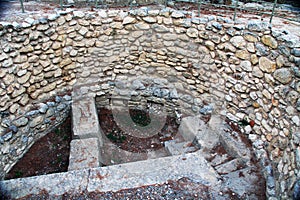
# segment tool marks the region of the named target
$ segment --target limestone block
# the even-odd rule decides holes
[[[80,139],[72,140],[70,144],[70,153],[68,171],[90,168],[99,167],[99,152],[98,139],[96,138],[88,138],[86,139]]]
[[[94,98],[90,97],[86,97],[86,98],[74,101],[72,105],[73,117],[73,132],[75,136],[81,136],[88,135],[99,136],[100,134],[100,127],[97,113]]]

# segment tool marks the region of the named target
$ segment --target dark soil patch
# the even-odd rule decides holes
[[[157,150],[164,147],[164,142],[169,140],[173,140],[178,131],[179,125],[176,121],[176,118],[174,117],[167,116],[166,122],[164,126],[156,135],[149,137],[145,138],[141,138],[135,137],[129,133],[127,133],[120,129],[114,119],[112,111],[106,108],[98,108],[99,121],[101,128],[108,139],[115,144],[120,148],[127,151],[138,153],[144,153],[150,150]],[[149,124],[151,120],[148,113],[143,110],[134,109],[130,109],[129,112],[132,119],[135,123],[140,125],[145,126]]]
[[[66,172],[68,168],[71,136],[71,119],[72,118],[68,117],[63,124],[57,127],[52,131],[37,141],[33,145],[29,150],[18,162],[10,171],[6,176],[5,179],[10,179],[27,177],[55,173],[62,172]]]

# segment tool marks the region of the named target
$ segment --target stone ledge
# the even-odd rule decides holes
[[[169,180],[177,180],[183,177],[187,177],[203,184],[210,186],[218,186],[219,182],[218,180],[219,176],[214,170],[198,152],[184,155],[161,158],[156,159],[124,164],[86,170],[80,170],[54,174],[18,179],[8,180],[0,182],[0,189],[3,193],[11,198],[21,198],[31,194],[36,195],[42,192],[46,192],[54,196],[59,196],[65,193],[70,193],[74,192],[79,193],[87,190],[89,192],[99,192],[118,191],[122,189],[126,189],[155,184],[162,184]]]

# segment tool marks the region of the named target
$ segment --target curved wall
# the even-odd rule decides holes
[[[73,92],[73,100],[81,95],[105,95],[121,83],[144,76],[159,80],[167,80],[176,90],[182,106],[195,112],[203,111],[210,104],[212,111],[236,123],[242,120],[251,121],[251,125],[240,127],[252,142],[257,155],[263,165],[266,160],[271,160],[276,187],[267,191],[269,196],[281,195],[283,198],[287,198],[299,176],[300,150],[298,146],[300,142],[299,124],[300,100],[299,96],[300,90],[300,46],[299,39],[283,31],[268,28],[268,24],[263,22],[250,22],[246,25],[234,24],[231,20],[212,16],[204,18],[195,18],[180,12],[167,9],[160,10],[150,10],[143,8],[129,12],[115,10],[84,13],[80,11],[62,12],[58,15],[51,15],[46,18],[35,20],[28,18],[21,24],[6,24],[0,27],[1,42],[0,55],[0,109],[1,113],[0,140],[0,164],[2,178],[31,145],[67,116],[71,101],[70,91]]]

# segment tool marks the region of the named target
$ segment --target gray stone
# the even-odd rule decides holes
[[[252,66],[250,61],[241,61],[240,66],[244,71],[251,72],[252,70]]]
[[[13,133],[17,133],[18,131],[18,127],[14,125],[10,125],[12,126],[9,126],[9,131],[10,129]]]
[[[295,56],[300,57],[300,49],[298,48],[294,48],[291,50],[291,54]]]
[[[296,200],[300,199],[300,180],[299,180],[295,183],[293,191],[293,199]]]
[[[292,77],[293,77],[291,72],[290,69],[284,68],[280,68],[282,69],[277,69],[274,73],[273,75],[276,80],[283,84],[285,84],[289,83],[292,79]]]
[[[180,98],[181,99],[184,101],[189,103],[192,102],[193,99],[191,95],[187,94],[183,94]]]
[[[33,118],[29,124],[30,127],[33,128],[39,125],[43,122],[43,116],[38,116],[34,118]]]
[[[18,127],[19,127],[27,125],[28,121],[28,118],[24,117],[22,117],[14,121],[14,124]]]
[[[57,96],[56,95],[55,100],[56,103],[60,103],[62,100],[63,99],[59,96]]]
[[[150,29],[150,25],[146,23],[142,22],[140,22],[133,25],[138,29],[142,30],[146,30]]]
[[[249,21],[247,25],[247,28],[251,31],[257,31],[259,32],[267,30],[269,25],[267,22],[255,21]]]
[[[3,54],[0,54],[0,62],[1,62],[6,59],[8,59],[8,57],[5,53],[1,53]]]
[[[88,179],[89,175],[89,170],[83,170],[81,171],[76,171],[61,173],[51,174],[47,175],[30,177],[26,178],[18,179],[14,179],[6,181],[1,181],[0,186],[2,194],[8,194],[13,199],[19,199],[31,194],[39,196],[41,192],[45,192],[52,196],[61,195],[65,193],[71,194],[75,191],[81,193],[87,186]]]
[[[73,13],[74,17],[81,18],[83,18],[85,16],[84,12],[80,11],[73,11]]]
[[[292,105],[296,104],[297,100],[299,97],[299,93],[293,90],[291,91],[287,94],[286,98]]]
[[[89,30],[85,27],[82,27],[79,31],[79,32],[82,36],[86,36],[85,35],[88,31]]]
[[[253,66],[253,71],[252,72],[253,76],[258,77],[256,78],[260,78],[264,77],[264,73],[256,66],[254,68]]]
[[[142,7],[136,10],[136,15],[141,16],[139,17],[144,17],[148,15],[148,10],[150,10],[146,7]]]
[[[43,103],[40,103],[39,106],[40,106],[39,111],[41,113],[46,113],[46,112],[48,109],[48,105]]]
[[[63,99],[66,101],[71,101],[72,99],[73,98],[69,95],[65,95],[64,97],[63,95]]]
[[[175,88],[171,90],[169,96],[170,94],[170,98],[173,99],[178,99],[179,97],[177,90]]]
[[[27,117],[29,117],[37,115],[39,112],[38,110],[33,110],[31,111],[30,111],[27,113],[26,114]]]
[[[8,141],[12,138],[13,134],[12,132],[9,132],[4,135],[2,137],[4,141]]]
[[[169,92],[170,93],[168,89],[163,88],[162,87],[161,92],[162,97],[166,97],[169,96]]]
[[[6,60],[3,61],[5,62],[2,62],[2,67],[8,68],[9,67],[13,65],[13,62],[11,58],[10,58]]]
[[[297,36],[289,34],[285,34],[283,35],[279,37],[278,36],[278,40],[284,41],[288,47],[293,48],[299,48],[300,46],[299,38]]]
[[[28,137],[24,135],[23,134],[21,138],[22,142],[23,143],[27,143],[28,141]]]
[[[298,116],[294,116],[292,117],[292,121],[296,126],[300,126],[300,120]]]
[[[216,166],[216,171],[220,174],[227,174],[233,171],[236,171],[241,163],[242,162],[237,159],[234,159],[230,161],[220,165]]]
[[[205,105],[205,106],[201,108],[199,112],[202,114],[206,115],[207,114],[211,114],[212,113],[214,109],[212,105],[211,104],[209,105]]]
[[[67,106],[66,104],[62,103],[57,106],[57,110],[60,111],[64,110]]]
[[[288,47],[279,45],[278,48],[280,53],[288,57],[290,56],[290,51]]]
[[[164,33],[169,32],[169,30],[166,26],[157,24],[153,24],[152,26],[152,30],[153,28],[156,32],[160,33]]]
[[[231,38],[230,41],[234,47],[235,46],[237,48],[244,48],[246,46],[246,42],[244,38],[241,36],[235,36]]]
[[[162,96],[161,89],[159,88],[154,88],[153,90],[153,94],[156,98],[157,97],[161,98]]]
[[[212,26],[217,29],[220,30],[222,30],[222,25],[220,23],[216,22],[212,22]]]
[[[156,21],[157,21],[155,17],[151,17],[147,16],[149,17],[144,17],[143,20],[148,23],[156,23]]]
[[[269,54],[269,50],[262,44],[260,43],[256,43],[255,46],[257,49],[257,54],[261,56],[265,56]]]

